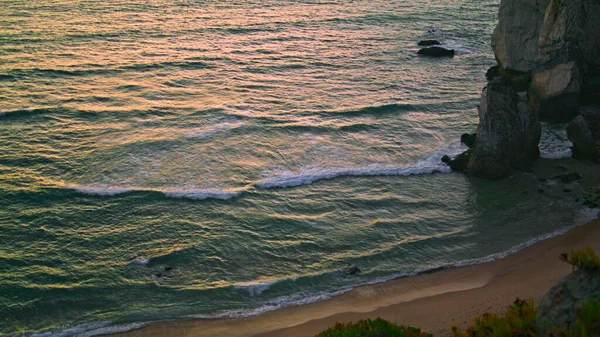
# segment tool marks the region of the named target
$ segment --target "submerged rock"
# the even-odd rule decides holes
[[[423,48],[418,51],[418,54],[427,56],[436,57],[453,57],[455,53],[454,50],[441,47],[430,47],[426,48]]]
[[[550,290],[548,294],[542,299],[538,307],[537,322],[539,329],[539,336],[549,336],[551,331],[557,329],[563,329],[568,330],[569,326],[576,320],[577,314],[577,310],[591,299],[600,298],[600,279],[597,272],[591,272],[580,270],[568,276]]]
[[[567,129],[568,138],[573,144],[573,157],[579,159],[592,160],[590,161],[600,162],[600,107],[586,107],[582,109],[582,113],[571,122]]]
[[[348,273],[350,275],[354,275],[362,272],[361,271],[356,265],[353,265],[353,266],[349,268]]]
[[[533,161],[539,157],[538,143],[541,137],[541,125],[537,114],[529,109],[523,97],[519,95],[509,83],[501,78],[497,78],[490,82],[487,87],[483,90],[478,110],[480,122],[478,126],[476,139],[473,153],[470,157],[467,169],[470,173],[489,179],[498,179],[508,176],[513,169],[531,171]]]
[[[550,179],[558,180],[562,183],[566,184],[579,180],[583,178],[580,173],[576,172],[571,172],[573,173],[566,173],[554,176]]]
[[[417,43],[419,44],[417,45],[422,46],[427,46],[440,45],[441,43],[439,41],[435,40],[423,40]]]

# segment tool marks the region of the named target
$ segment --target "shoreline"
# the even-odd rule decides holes
[[[517,298],[533,298],[537,303],[552,286],[571,272],[571,267],[558,259],[559,254],[588,246],[600,251],[600,219],[596,218],[586,224],[574,227],[564,233],[534,243],[502,258],[484,263],[438,270],[417,275],[354,288],[348,292],[324,301],[284,308],[251,317],[207,320],[191,319],[151,323],[140,328],[120,333],[104,334],[116,337],[167,337],[228,337],[248,336],[271,337],[283,336],[296,337],[311,337],[337,322],[347,322],[361,319],[381,317],[400,324],[407,324],[431,332],[436,336],[449,336],[453,325],[464,326],[477,316],[487,312],[502,313]]]

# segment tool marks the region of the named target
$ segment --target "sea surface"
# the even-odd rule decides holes
[[[465,150],[458,137],[476,129],[478,99],[485,82],[485,70],[495,63],[490,42],[499,4],[498,0],[329,0],[212,0],[87,0],[3,0],[0,7],[0,336],[89,336],[138,327],[146,322],[191,317],[201,318],[240,317],[325,299],[363,284],[379,282],[438,268],[484,262],[504,255],[585,220],[581,208],[566,196],[535,192],[541,183],[533,174],[519,173],[504,181],[484,181],[449,171],[439,158]],[[541,152],[546,158],[570,157],[564,127],[546,126]],[[433,59],[417,56],[417,40],[435,37],[458,53],[454,58]],[[347,274],[353,264],[361,268],[361,274]]]

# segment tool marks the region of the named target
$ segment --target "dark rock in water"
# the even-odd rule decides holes
[[[169,266],[166,266],[164,269],[165,272],[168,272],[173,270],[173,267]]]
[[[563,189],[563,192],[566,193],[570,193],[573,191],[570,189]]]
[[[541,137],[541,125],[537,114],[528,108],[525,96],[519,95],[509,83],[501,78],[496,78],[483,90],[478,111],[480,120],[477,131],[477,135],[472,155],[468,164],[468,172],[489,179],[497,179],[507,177],[514,170],[532,171],[533,161],[539,157],[538,143]]]
[[[469,162],[473,152],[472,149],[469,149],[456,157],[456,158],[452,159],[447,163],[450,168],[455,171],[467,171]]]
[[[552,179],[557,180],[561,182],[566,184],[579,180],[583,178],[578,172],[571,172],[573,173],[568,173],[562,174],[552,177]]]
[[[540,188],[536,190],[539,191],[537,192],[541,194],[546,192],[545,191],[545,190]]]
[[[452,159],[447,155],[444,155],[441,159],[442,162],[447,163]]]
[[[494,79],[495,78],[500,76],[500,70],[499,65],[496,65],[489,68],[486,73],[486,78],[488,82]]]
[[[475,145],[476,139],[476,133],[471,133],[473,134],[464,133],[466,134],[461,135],[461,142],[470,148],[471,148]]]
[[[350,268],[348,271],[349,275],[354,275],[359,273],[362,271],[355,265],[351,267]]]
[[[160,278],[163,276],[161,273],[157,273],[159,274],[155,274],[155,277]]]
[[[538,307],[537,322],[539,329],[539,336],[549,336],[549,332],[555,329],[568,329],[570,324],[576,321],[578,309],[590,300],[600,297],[600,279],[597,272],[591,272],[580,270],[568,276],[550,290],[548,294],[542,299]]]
[[[423,48],[418,51],[418,54],[427,56],[436,57],[453,57],[455,53],[454,50],[448,49],[441,47],[437,47],[433,47]]]
[[[573,157],[577,159],[592,160],[590,161],[600,162],[600,107],[581,107],[581,114],[577,117],[568,125],[567,132],[569,140],[573,143]]]
[[[422,46],[429,46],[440,45],[441,43],[439,41],[435,40],[423,40],[417,43],[419,44],[417,45]]]

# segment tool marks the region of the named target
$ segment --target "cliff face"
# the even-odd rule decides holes
[[[538,158],[539,154],[538,144],[541,136],[541,126],[537,115],[528,108],[524,95],[520,95],[503,78],[496,78],[482,91],[481,102],[478,108],[480,122],[477,131],[477,136],[474,149],[469,161],[467,169],[470,173],[486,178],[494,179],[508,176],[513,169],[531,171],[533,161]]]
[[[538,144],[541,132],[540,120],[555,122],[572,122],[569,128],[569,138],[574,142],[574,154],[580,158],[600,161],[600,109],[591,108],[590,112],[580,115],[580,105],[600,104],[600,18],[600,0],[502,0],[499,12],[499,21],[492,38],[492,46],[499,65],[499,78],[493,79],[484,90],[478,109],[480,121],[474,148],[448,163],[454,169],[463,170],[482,177],[496,179],[506,177],[514,170],[528,170],[539,156]],[[495,71],[489,71],[488,76],[493,77]]]
[[[535,61],[539,51],[539,32],[544,19],[546,8],[550,0],[504,0],[500,6],[499,15],[499,21],[492,36],[492,47],[494,51],[496,59],[502,68],[518,72],[529,73],[535,69]]]
[[[600,1],[594,0],[504,0],[500,7],[498,24],[492,38],[492,46],[497,60],[505,76],[516,73],[521,74],[531,80],[529,89],[530,105],[539,115],[542,120],[557,122],[568,122],[579,114],[579,104],[583,101],[595,100],[600,93],[600,18]]]

